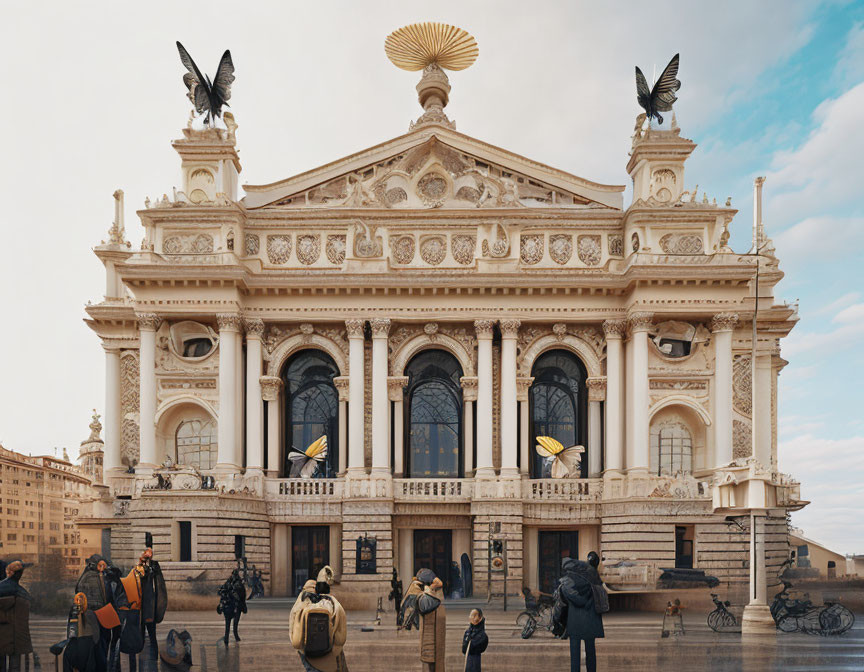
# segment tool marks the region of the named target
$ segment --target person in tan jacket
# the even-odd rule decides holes
[[[445,672],[446,648],[445,644],[446,632],[446,610],[443,603],[443,582],[429,569],[421,569],[417,575],[418,580],[425,585],[424,591],[418,601],[418,608],[420,615],[420,657],[423,672]]]
[[[333,581],[333,570],[327,565],[319,573],[317,582],[312,580],[306,582],[290,613],[289,620],[289,631],[292,645],[297,651],[306,672],[348,672],[343,649],[347,638],[347,621],[344,609],[337,599],[330,594],[330,586]],[[320,616],[326,613],[329,640],[326,652],[316,651],[314,656],[309,648],[312,644],[309,631],[310,617]]]

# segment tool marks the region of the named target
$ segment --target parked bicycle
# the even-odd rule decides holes
[[[711,597],[715,605],[715,609],[709,613],[707,620],[709,627],[716,632],[740,632],[740,626],[735,615],[728,610],[731,603],[727,600],[722,602],[717,595],[712,593]]]
[[[844,606],[833,601],[826,601],[822,606],[816,606],[808,599],[792,599],[788,593],[791,583],[781,579],[784,588],[775,595],[770,610],[778,629],[788,633],[800,631],[809,634],[816,634],[824,636],[834,636],[843,634],[853,626],[855,619],[853,614]]]
[[[542,593],[535,597],[528,587],[523,587],[522,591],[524,596],[526,609],[517,616],[516,623],[520,630],[520,636],[524,639],[530,638],[539,626],[551,632],[552,628],[552,612],[553,600],[552,596]]]

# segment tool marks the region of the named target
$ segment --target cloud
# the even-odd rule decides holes
[[[803,220],[781,232],[773,236],[778,257],[784,270],[797,269],[815,262],[836,261],[853,256],[858,256],[864,244],[864,217],[848,217],[814,216]]]
[[[840,81],[848,85],[864,80],[864,22],[858,22],[852,26],[847,35],[846,44],[838,57],[835,72]]]
[[[793,356],[816,349],[820,349],[824,353],[834,354],[840,350],[853,346],[859,345],[864,339],[864,303],[858,303],[843,309],[832,318],[832,323],[841,325],[830,331],[818,333],[793,331],[789,337],[784,340],[782,348],[784,356]]]
[[[842,309],[858,300],[861,295],[859,292],[848,292],[834,301],[823,306],[814,311],[813,314],[815,315],[831,313]]]

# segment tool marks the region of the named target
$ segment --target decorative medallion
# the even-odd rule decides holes
[[[555,234],[550,236],[549,241],[549,249],[550,257],[557,263],[563,265],[569,262],[572,256],[573,249],[572,236],[569,234]]]
[[[631,237],[631,246],[634,253],[638,252],[640,247],[640,241],[638,233],[634,232]]]
[[[476,236],[472,235],[455,235],[451,237],[451,250],[453,257],[458,264],[468,265],[473,262],[476,245]]]
[[[260,240],[258,235],[246,233],[245,238],[245,252],[246,256],[254,256],[258,254],[260,249]]]
[[[601,237],[598,235],[579,235],[577,241],[577,248],[579,259],[588,266],[595,266],[599,264],[602,256],[601,247]]]
[[[275,264],[283,264],[287,262],[291,252],[291,237],[287,235],[271,235],[267,237],[267,252],[270,263]]]
[[[214,250],[214,244],[213,237],[208,234],[199,234],[197,235],[175,235],[165,238],[163,242],[163,252],[169,254],[211,254]]]
[[[427,263],[431,265],[438,265],[443,261],[446,255],[446,244],[444,238],[436,236],[424,239],[421,243],[420,252],[421,258]]]
[[[385,193],[385,203],[388,207],[392,207],[392,206],[407,200],[408,196],[404,189],[400,187],[396,187],[389,190]]]
[[[416,188],[417,194],[425,204],[430,207],[440,207],[444,202],[447,196],[448,190],[448,183],[445,177],[439,173],[434,172],[430,172],[421,177],[417,184]]]
[[[623,236],[619,234],[610,234],[608,237],[608,247],[610,256],[623,257]]]
[[[537,264],[542,258],[544,249],[543,235],[520,235],[520,254],[522,263],[529,265]]]
[[[413,236],[409,235],[404,235],[390,240],[392,259],[399,264],[408,264],[412,262],[415,254],[415,240]]]
[[[438,323],[432,322],[424,325],[424,332],[432,341],[436,340],[439,329]]]
[[[328,235],[326,245],[326,254],[330,263],[337,265],[341,264],[345,261],[346,247],[346,235]]]
[[[481,193],[477,188],[466,186],[461,186],[455,194],[456,199],[473,203],[477,203],[480,199]]]
[[[702,237],[695,234],[684,234],[670,233],[661,237],[659,243],[662,250],[668,254],[694,255],[698,254],[702,254],[704,250]]]
[[[481,252],[484,257],[501,258],[508,256],[510,251],[510,245],[509,236],[505,228],[499,221],[494,226],[494,231],[495,235],[494,239],[484,238],[481,245]]]
[[[297,256],[300,262],[306,265],[310,265],[316,262],[320,255],[320,236],[317,234],[308,234],[306,235],[299,235],[297,239]]]
[[[381,257],[383,250],[383,245],[381,236],[377,234],[375,225],[370,226],[363,222],[358,220],[355,224],[354,231],[354,256],[361,258],[370,258]]]

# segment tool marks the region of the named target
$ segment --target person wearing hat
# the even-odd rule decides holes
[[[481,609],[476,608],[471,610],[469,617],[469,626],[464,633],[462,645],[462,653],[466,655],[464,672],[482,672],[481,661],[481,656],[486,650],[488,646],[488,636],[485,630],[485,619]]]
[[[29,627],[29,618],[31,598],[27,590],[19,584],[25,568],[24,564],[19,560],[15,560],[8,563],[5,567],[5,577],[0,582],[0,669],[7,669],[6,658],[9,657],[9,669],[15,669],[15,665],[19,664],[20,657],[33,653],[32,644]]]
[[[289,618],[289,632],[292,645],[297,651],[306,672],[348,672],[344,651],[344,647],[347,637],[347,621],[344,609],[337,599],[330,593],[330,587],[334,581],[334,574],[330,566],[325,566],[319,573],[316,580],[307,580],[292,609]],[[315,634],[319,629],[314,626],[326,622],[327,634],[316,639]]]
[[[594,586],[600,587],[602,583],[595,567],[587,562],[566,557],[562,563],[562,574],[556,594],[556,600],[560,599],[566,607],[566,624],[558,624],[560,629],[566,629],[570,642],[571,672],[580,672],[581,641],[585,640],[585,659],[587,672],[596,672],[596,660],[595,639],[604,637],[602,618],[596,607]]]
[[[443,583],[432,570],[425,568],[418,571],[417,578],[424,587],[423,593],[418,600],[418,610],[420,614],[420,658],[424,672],[445,672],[446,649],[445,645],[446,631],[446,612],[443,602]]]

